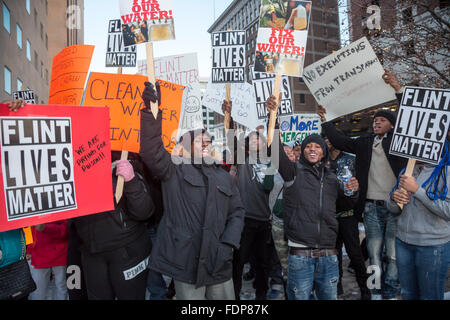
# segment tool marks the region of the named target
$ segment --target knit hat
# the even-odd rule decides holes
[[[304,149],[305,151],[307,145],[311,143],[316,143],[320,145],[323,151],[323,155],[322,162],[327,160],[328,158],[328,149],[324,139],[319,135],[317,134],[313,134],[304,139],[301,145],[301,158],[306,161],[305,157],[304,156]]]
[[[375,113],[374,118],[374,119],[377,117],[383,117],[387,119],[394,127],[396,123],[396,117],[395,113],[389,110],[383,109],[381,109]]]
[[[181,143],[183,147],[186,151],[191,152],[191,146],[196,136],[197,136],[200,134],[206,134],[209,136],[210,136],[206,129],[195,129],[197,130],[192,130],[187,132],[180,138],[179,143]]]

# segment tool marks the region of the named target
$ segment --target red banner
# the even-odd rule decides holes
[[[114,208],[112,187],[111,158],[109,135],[109,109],[104,107],[85,107],[53,105],[38,105],[28,106],[16,112],[10,112],[6,105],[0,105],[0,160],[1,164],[0,181],[0,232],[50,222],[111,210]]]

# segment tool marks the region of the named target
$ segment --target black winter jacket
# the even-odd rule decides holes
[[[229,280],[232,275],[232,248],[239,248],[240,240],[244,222],[244,211],[237,188],[234,184],[230,175],[219,166],[202,164],[203,165],[181,163],[177,165],[172,162],[171,156],[164,148],[161,137],[161,125],[162,113],[160,109],[156,120],[151,112],[141,111],[141,145],[140,154],[143,161],[157,176],[161,181],[164,209],[164,213],[158,229],[157,238],[151,254],[149,267],[182,282],[194,284],[198,287],[222,283]]]

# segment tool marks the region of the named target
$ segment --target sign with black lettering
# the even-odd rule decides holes
[[[136,49],[136,45],[125,47],[123,41],[123,37],[121,23],[121,19],[115,20],[110,20],[108,26],[108,37],[106,59],[106,67],[136,67],[137,56]]]
[[[28,104],[36,104],[35,97],[33,90],[26,90],[24,91],[17,91],[13,92],[13,100],[17,100],[21,99],[25,101]]]
[[[404,91],[390,148],[390,154],[418,160],[430,163],[435,165],[439,163],[442,152],[444,148],[450,121],[450,112],[449,108],[450,90],[437,89],[414,87],[406,87]]]
[[[241,83],[245,82],[245,55],[246,31],[228,31],[226,32],[218,32],[212,33],[212,53],[213,57],[212,74],[212,83]]]

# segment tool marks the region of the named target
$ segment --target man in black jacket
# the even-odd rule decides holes
[[[287,295],[289,300],[308,300],[314,286],[316,296],[320,300],[337,300],[338,266],[337,252],[335,248],[338,231],[338,223],[336,219],[336,201],[339,195],[344,196],[343,191],[338,186],[336,176],[331,169],[326,167],[328,156],[328,149],[322,137],[318,135],[311,135],[302,142],[300,162],[295,163],[290,161],[284,152],[281,141],[279,143],[279,172],[285,182],[293,182],[290,186],[285,188],[283,195],[283,212],[284,226],[289,248]],[[279,108],[275,98],[272,94],[266,103],[266,107],[271,111],[275,111]],[[358,183],[354,177],[345,187],[354,190],[358,190]],[[354,200],[358,196],[353,196]]]
[[[383,243],[386,249],[387,261],[386,270],[381,288],[374,288],[372,292],[372,299],[393,299],[398,295],[399,287],[397,269],[395,259],[395,242],[397,215],[388,211],[385,205],[385,200],[392,189],[400,172],[406,165],[407,159],[388,154],[393,134],[393,129],[395,125],[395,114],[387,110],[380,110],[374,115],[373,124],[373,133],[354,139],[347,137],[335,129],[334,124],[326,121],[324,108],[319,106],[318,113],[323,121],[322,128],[332,145],[340,150],[351,153],[356,155],[355,164],[356,176],[361,186],[361,190],[357,205],[354,212],[359,217],[363,214],[370,264],[378,266],[381,275],[383,269],[381,256],[383,251]],[[397,79],[391,72],[386,71],[383,77],[384,81],[392,86],[397,93],[401,93],[402,88]]]
[[[244,212],[237,188],[233,183],[231,176],[210,158],[211,140],[208,134],[202,130],[188,132],[183,137],[183,157],[191,157],[179,162],[165,150],[161,137],[162,125],[162,110],[159,111],[156,119],[149,110],[151,102],[161,101],[158,83],[155,90],[152,84],[147,83],[142,97],[146,107],[141,113],[141,157],[150,170],[156,174],[161,183],[163,197],[164,213],[158,228],[157,239],[150,258],[150,268],[174,278],[177,300],[196,299],[234,299],[232,276],[232,263],[233,249],[238,249],[243,225]]]

